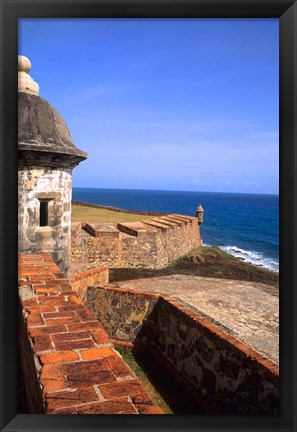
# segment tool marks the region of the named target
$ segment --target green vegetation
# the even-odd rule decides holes
[[[141,353],[132,351],[126,348],[119,347],[115,347],[120,353],[125,361],[134,372],[153,400],[166,414],[199,414],[197,406],[189,397],[188,393],[177,383],[172,378],[164,369],[160,367],[152,357],[146,353]]]
[[[110,282],[133,279],[175,274],[180,274],[196,276],[221,278],[257,282],[278,287],[279,285],[279,274],[245,262],[226,253],[218,247],[203,247],[202,250],[194,250],[185,256],[177,260],[167,267],[162,269],[136,269],[132,268],[118,269],[110,268]]]
[[[115,223],[134,222],[143,220],[150,219],[150,216],[130,213],[124,213],[98,208],[78,205],[72,204],[72,222],[80,222]]]

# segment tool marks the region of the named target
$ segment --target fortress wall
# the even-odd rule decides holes
[[[86,306],[100,321],[109,336],[113,339],[130,342],[136,342],[138,334],[142,331],[144,322],[152,315],[155,307],[159,299],[158,295],[146,293],[139,294],[133,291],[125,291],[119,288],[108,288],[97,287],[89,287],[87,291]],[[141,343],[148,342],[144,335]]]
[[[183,220],[182,219],[174,218],[170,215],[168,217],[164,217],[164,223],[172,221],[176,224],[166,232],[166,253],[168,258],[168,262],[171,262],[176,259],[184,255],[194,248],[201,246],[200,230],[198,226],[198,222],[196,218],[187,219]]]
[[[63,273],[61,273],[49,255],[45,253],[37,254],[19,254],[19,298],[20,306],[19,323],[20,363],[24,380],[25,391],[28,399],[30,414],[44,413],[49,414],[163,414],[162,410],[156,406],[147,392],[113,346],[102,326],[94,316],[82,303]]]
[[[109,273],[108,268],[100,267],[74,274],[70,277],[70,282],[73,290],[77,293],[79,297],[83,302],[86,301],[87,287],[98,284],[98,285],[103,286],[107,285],[109,281]]]
[[[127,267],[160,268],[164,267],[176,259],[184,255],[193,249],[201,246],[200,229],[198,225],[197,218],[187,216],[175,215],[168,215],[145,221],[132,223],[118,224],[117,228],[111,224],[85,224],[85,231],[79,231],[79,225],[73,225],[72,230],[72,262],[79,263],[86,263],[100,266],[115,267]]]
[[[122,257],[121,262],[122,267],[136,267],[161,268],[178,258],[184,255],[194,248],[201,246],[200,232],[196,218],[189,218],[184,220],[165,215],[164,218],[156,218],[156,220],[142,221],[142,225],[147,226],[148,229],[152,227],[156,230],[138,233],[138,237],[133,237],[123,233],[120,238],[122,247]]]
[[[120,267],[133,267],[158,268],[166,266],[168,264],[168,260],[164,246],[164,239],[159,231],[151,231],[141,233],[136,237],[130,236],[124,233],[121,233],[121,256]]]
[[[77,263],[89,263],[97,266],[112,267],[120,267],[120,246],[119,235],[115,236],[114,233],[108,232],[106,234],[98,237],[76,235],[76,237],[72,237],[71,246],[71,252],[72,256],[71,261]]]
[[[277,365],[237,340],[190,309],[177,301],[165,297],[147,293],[111,288],[89,287],[88,292],[87,306],[101,321],[110,338],[146,347],[156,353],[156,361],[160,357],[174,370],[176,376],[190,386],[199,406],[209,413],[227,413],[253,414],[260,413],[279,414],[279,371]]]

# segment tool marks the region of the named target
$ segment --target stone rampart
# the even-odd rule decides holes
[[[120,267],[120,253],[121,247],[119,230],[112,224],[85,224],[83,229],[78,229],[72,237],[71,245],[72,263],[79,264],[89,264],[94,266],[115,267]]]
[[[109,281],[109,272],[107,268],[96,268],[85,271],[71,275],[70,280],[71,285],[73,290],[77,293],[79,298],[84,302],[86,301],[87,289],[90,286],[98,284],[98,285],[103,286],[107,285]]]
[[[174,376],[182,380],[189,387],[199,406],[209,413],[251,414],[262,413],[277,414],[279,410],[279,371],[277,365],[204,318],[190,308],[171,298],[155,294],[112,288],[90,287],[88,291],[87,306],[93,312],[95,316],[100,317],[103,326],[111,338],[129,344],[146,347],[155,354],[157,361],[162,358],[163,364],[168,364]]]
[[[178,258],[184,255],[193,249],[201,246],[200,230],[197,218],[189,216],[177,215],[173,214],[149,219],[140,222],[122,223],[115,224],[107,223],[86,223],[81,230],[79,224],[73,224],[72,231],[72,262],[77,264],[82,263],[99,266],[116,267],[123,267],[162,268]]]
[[[19,327],[19,339],[20,365],[30,414],[163,414],[162,410],[154,404],[149,395],[119,354],[114,348],[108,336],[101,325],[91,312],[87,310],[69,283],[48,254],[19,254],[19,261]]]

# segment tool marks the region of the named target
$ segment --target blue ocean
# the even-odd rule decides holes
[[[79,188],[73,188],[73,201],[111,206],[131,210],[176,213],[195,216],[196,207],[200,204],[204,207],[204,223],[201,227],[201,234],[203,241],[203,245],[214,245],[218,246],[230,254],[256,265],[275,271],[279,270],[279,195],[271,195],[203,192],[165,191]]]

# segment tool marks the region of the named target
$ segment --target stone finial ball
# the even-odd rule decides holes
[[[29,59],[27,57],[19,55],[18,58],[18,71],[21,72],[21,71],[24,72],[28,73],[30,71],[31,67],[31,63]]]

